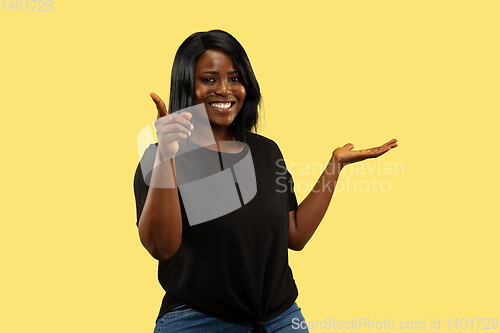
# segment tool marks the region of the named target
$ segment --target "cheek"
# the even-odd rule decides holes
[[[246,95],[246,91],[244,87],[242,86],[240,90],[239,96],[242,101],[245,99]]]
[[[195,103],[198,104],[203,102],[204,100],[203,92],[199,90],[196,90],[195,93]]]

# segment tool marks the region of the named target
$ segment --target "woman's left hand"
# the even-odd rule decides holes
[[[375,158],[385,153],[391,149],[397,147],[397,139],[393,139],[388,142],[378,147],[368,149],[360,150],[351,150],[355,147],[352,143],[348,143],[342,147],[335,149],[333,153],[335,160],[343,165],[350,163],[354,163],[360,161],[370,158]]]

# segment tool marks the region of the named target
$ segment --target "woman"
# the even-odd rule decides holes
[[[378,156],[397,146],[395,139],[379,147],[353,152],[353,144],[348,144],[334,150],[330,162],[315,187],[299,206],[293,191],[293,179],[286,169],[279,147],[272,141],[254,133],[258,119],[258,108],[261,98],[260,89],[244,49],[230,34],[219,30],[206,32],[193,34],[184,41],[176,54],[172,72],[169,114],[161,98],[152,92],[151,96],[157,107],[158,117],[155,123],[158,144],[149,148],[149,156],[153,156],[155,167],[149,175],[143,174],[140,163],[134,179],[140,239],[145,248],[159,261],[159,281],[166,292],[155,327],[155,332],[288,332],[307,331],[301,323],[304,319],[295,301],[298,293],[288,262],[287,249],[301,250],[312,236],[326,212],[337,180],[343,165]],[[193,224],[190,214],[204,212],[191,204],[191,198],[182,191],[189,186],[223,174],[232,175],[241,206],[223,213],[219,211],[202,223]],[[209,121],[209,136],[196,112],[172,113],[194,105],[202,106]],[[213,195],[204,195],[208,202],[217,202],[217,197],[227,195],[220,184],[209,189]],[[244,177],[237,166],[249,157],[253,165]],[[250,196],[246,186],[253,182],[257,192]],[[228,200],[238,201],[233,195],[224,197]],[[250,183],[242,182],[242,178],[251,179]],[[216,142],[212,146],[206,142],[211,140]]]

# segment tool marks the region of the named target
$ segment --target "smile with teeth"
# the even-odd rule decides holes
[[[234,102],[227,102],[225,103],[209,103],[212,107],[220,109],[228,109],[232,106]]]

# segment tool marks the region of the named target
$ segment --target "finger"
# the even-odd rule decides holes
[[[398,147],[398,144],[396,139],[394,139],[390,141],[392,141],[393,142],[389,145],[391,148],[395,148]]]
[[[178,123],[169,123],[171,124],[167,124],[160,129],[158,133],[158,134],[163,135],[174,133],[182,133],[187,135],[188,136],[192,135],[190,130],[189,130],[184,126]]]
[[[384,146],[373,148],[365,150],[365,151],[364,155],[371,158],[377,157],[382,155],[392,149],[391,146],[385,146],[384,144]]]
[[[398,146],[397,144],[397,140],[395,139],[393,139],[378,147],[374,147],[372,148],[366,149],[367,151],[378,152],[382,151],[387,151]]]
[[[187,112],[184,112],[180,115],[183,117],[190,121],[191,121],[191,120],[193,116],[191,113]],[[191,122],[190,123],[192,127],[191,129],[194,128]]]
[[[158,113],[158,118],[162,117],[167,115],[167,110],[166,105],[158,95],[154,93],[150,93],[150,95],[154,102],[155,102]]]
[[[174,133],[166,134],[162,141],[167,142],[177,142],[186,140],[188,137],[188,135],[184,133],[178,132]]]
[[[383,154],[391,149],[389,146],[380,146],[382,147],[377,147],[368,149],[353,151],[353,153],[356,153],[360,155],[363,159],[368,158],[372,158],[377,157]]]
[[[173,114],[168,114],[167,116],[163,117],[160,118],[155,121],[155,127],[158,128],[165,125],[173,123],[178,123],[185,127],[189,130],[192,130],[194,127],[190,121],[191,120],[185,119],[190,116],[188,116],[183,113],[183,115],[180,115],[176,113],[171,113]]]
[[[387,143],[379,147],[379,148],[383,148],[388,147],[392,149],[393,148],[399,147],[398,146],[397,141],[394,141],[392,140]]]
[[[388,146],[386,145],[390,146],[394,144],[396,144],[397,147],[396,141],[397,143],[397,139],[393,139],[389,141],[382,146]]]

